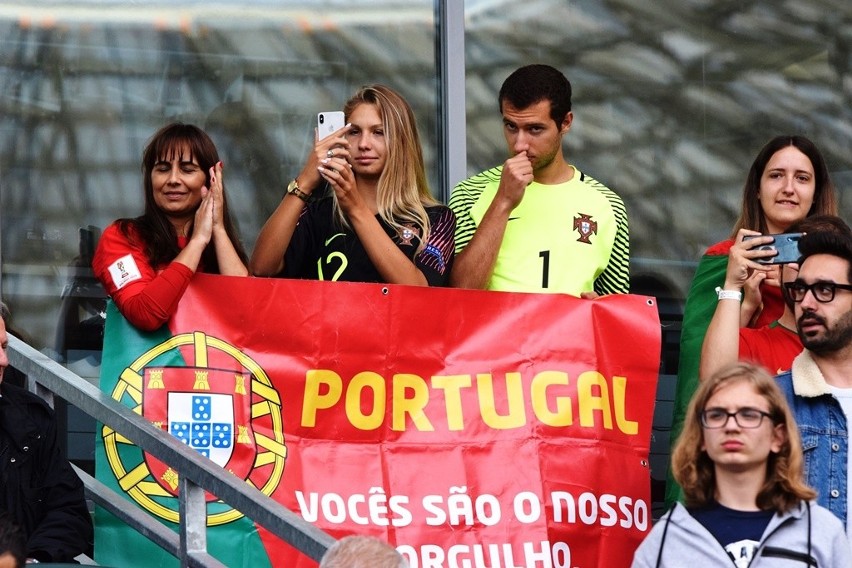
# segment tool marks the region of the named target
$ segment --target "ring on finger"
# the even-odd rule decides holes
[[[334,157],[334,151],[333,149],[329,149],[327,152],[327,157],[330,158]]]

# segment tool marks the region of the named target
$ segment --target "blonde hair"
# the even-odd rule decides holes
[[[319,568],[408,568],[408,564],[400,554],[391,546],[387,543],[374,537],[362,536],[347,536],[333,544],[322,557]]]
[[[766,470],[766,479],[757,496],[756,504],[763,510],[787,511],[802,501],[815,498],[816,492],[806,485],[802,477],[803,460],[800,436],[792,413],[785,397],[773,378],[762,367],[741,362],[726,366],[700,384],[689,405],[682,432],[676,444],[672,457],[672,468],[674,477],[684,490],[687,505],[691,507],[706,506],[715,500],[715,473],[714,464],[702,446],[704,441],[700,416],[710,398],[722,387],[740,381],[750,384],[769,404],[769,417],[775,425],[783,425],[785,434],[779,453],[769,453]]]
[[[377,195],[377,205],[380,218],[397,231],[403,230],[406,223],[413,224],[420,228],[420,242],[416,252],[421,251],[428,239],[430,224],[425,207],[438,204],[429,191],[420,141],[414,114],[409,104],[399,93],[384,85],[376,84],[362,87],[348,100],[343,109],[347,122],[355,108],[363,104],[373,105],[381,118],[387,145],[387,158],[378,182]],[[349,227],[348,222],[340,209],[335,195],[334,206],[337,217],[343,225]]]

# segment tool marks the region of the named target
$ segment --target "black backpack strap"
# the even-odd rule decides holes
[[[807,553],[809,558],[811,557],[812,545],[812,526],[811,505],[810,501],[806,501],[807,508],[807,512],[808,520],[807,524],[808,528],[808,542]],[[810,566],[810,565],[806,560],[806,565]]]
[[[674,503],[668,512],[664,526],[663,534],[661,540],[660,546],[659,547],[657,560],[656,564],[656,568],[660,568],[662,561],[662,557],[663,549],[669,526],[675,507],[677,507],[677,503]]]

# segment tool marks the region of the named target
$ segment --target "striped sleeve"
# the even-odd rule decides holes
[[[601,183],[589,176],[585,176],[585,181],[590,184],[604,195],[612,208],[614,218],[617,226],[617,230],[609,261],[606,268],[596,279],[594,285],[595,292],[601,295],[617,293],[629,293],[630,282],[629,277],[629,232],[627,211],[622,199],[617,194]]]
[[[449,274],[454,256],[454,234],[456,225],[454,213],[447,207],[443,206],[427,207],[431,227],[427,242],[421,251],[414,259],[415,264],[424,274],[427,279],[429,286],[447,286]]]
[[[460,253],[472,239],[477,227],[469,212],[478,200],[484,190],[490,183],[499,182],[503,166],[501,165],[476,175],[457,184],[453,190],[448,205],[455,215],[456,219],[455,242],[455,250],[456,254]]]

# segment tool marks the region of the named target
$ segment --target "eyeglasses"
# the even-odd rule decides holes
[[[837,284],[833,282],[818,282],[811,284],[807,284],[797,281],[784,284],[786,290],[791,299],[795,302],[802,302],[808,291],[811,291],[815,299],[821,303],[827,303],[833,300],[838,289],[852,291],[852,285],[848,284]]]
[[[754,408],[744,407],[734,412],[730,412],[721,408],[710,408],[703,411],[700,415],[701,424],[706,428],[712,429],[721,428],[727,424],[730,417],[734,417],[735,422],[739,427],[749,429],[754,428],[758,428],[761,424],[764,417],[772,418],[771,414]]]

